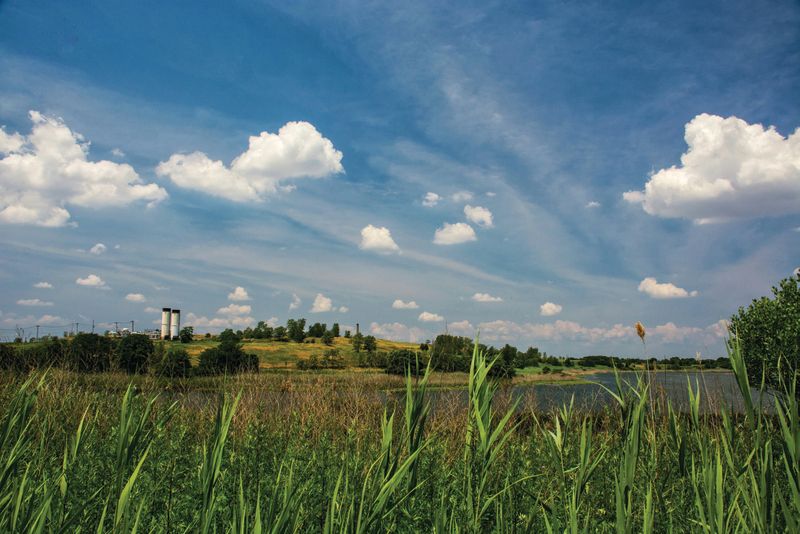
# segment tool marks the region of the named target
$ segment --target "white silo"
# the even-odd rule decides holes
[[[173,309],[171,313],[171,323],[170,332],[172,339],[176,339],[179,337],[180,327],[180,309]]]
[[[161,339],[169,339],[171,330],[171,308],[162,308],[161,333]]]

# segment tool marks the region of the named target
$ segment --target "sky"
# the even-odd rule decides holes
[[[0,338],[13,338],[17,327],[51,333],[134,322],[136,329],[156,327],[162,306],[182,309],[182,323],[204,333],[302,317],[391,339],[420,342],[445,332],[562,355],[724,355],[725,320],[800,267],[800,6],[795,2],[356,2],[28,2],[0,0]],[[648,329],[645,348],[632,329],[637,320]]]

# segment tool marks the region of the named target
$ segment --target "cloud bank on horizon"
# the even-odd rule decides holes
[[[365,333],[420,343],[445,331],[499,344],[539,345],[550,353],[639,353],[631,325],[640,320],[648,326],[648,348],[662,354],[724,353],[725,318],[796,270],[800,230],[800,108],[795,101],[800,72],[786,59],[800,55],[800,6],[779,3],[766,8],[711,3],[721,29],[697,33],[690,1],[636,13],[614,6],[470,6],[411,1],[400,6],[333,4],[315,7],[267,2],[256,6],[202,6],[188,14],[166,5],[158,14],[164,31],[152,37],[148,17],[121,5],[77,14],[55,3],[0,5],[0,242],[7,254],[0,263],[0,288],[8,298],[0,307],[0,336],[21,324],[50,325],[55,333],[65,324],[124,319],[157,326],[161,305],[185,310],[183,323],[201,330],[236,329],[308,315],[321,321],[360,324]],[[164,54],[129,46],[147,38]],[[199,29],[216,20],[231,21],[208,35]],[[128,20],[122,35],[114,35],[109,20]],[[61,35],[73,35],[74,49],[64,49]],[[613,36],[599,31],[602,25],[620,27]],[[195,50],[174,46],[176,41],[198,43]]]

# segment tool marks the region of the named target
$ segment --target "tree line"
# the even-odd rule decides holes
[[[258,372],[258,355],[246,353],[235,334],[229,330],[219,335],[220,342],[218,346],[205,349],[200,355],[198,366],[193,367],[186,349],[179,344],[164,342],[154,342],[145,334],[133,334],[120,338],[113,338],[93,333],[79,333],[67,339],[55,338],[44,338],[37,343],[19,344],[0,344],[0,369],[24,372],[39,368],[56,367],[84,373],[118,371],[134,374],[151,373],[158,376],[175,377],[186,377],[193,375],[233,374],[240,372]]]

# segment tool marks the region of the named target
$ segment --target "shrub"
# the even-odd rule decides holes
[[[188,326],[183,328],[182,328],[179,334],[179,338],[182,343],[191,343],[193,339],[193,326]]]
[[[781,381],[786,384],[790,384],[800,361],[800,273],[795,277],[782,280],[777,287],[772,287],[773,299],[765,297],[752,301],[748,308],[740,307],[737,314],[731,318],[729,329],[731,334],[731,348],[737,340],[740,347],[751,383],[760,384],[763,371],[766,384],[779,390]]]
[[[334,341],[334,337],[335,337],[332,331],[325,331],[322,336],[322,342],[326,345],[332,345]]]
[[[77,333],[70,342],[67,359],[69,364],[74,370],[84,372],[99,372],[108,370],[111,363],[114,345],[111,339],[92,333]]]
[[[341,369],[345,367],[344,358],[339,353],[338,349],[332,349],[325,352],[320,359],[316,355],[312,355],[308,360],[299,360],[296,365],[298,369],[303,370],[336,369]]]
[[[377,351],[372,353],[362,352],[357,353],[357,366],[364,368],[380,368],[385,369],[388,364],[388,353],[384,351]]]
[[[119,368],[130,374],[147,372],[148,363],[152,360],[154,352],[154,345],[148,336],[141,334],[131,334],[122,338],[117,347],[116,356],[116,363]]]
[[[171,347],[163,356],[162,360],[155,366],[155,375],[173,378],[185,378],[191,373],[191,365],[188,353],[184,348],[178,347]]]
[[[258,357],[244,352],[242,345],[231,339],[220,342],[218,347],[205,349],[200,355],[200,359],[198,370],[201,374],[233,374],[244,371],[258,371]]]
[[[0,369],[15,369],[17,361],[16,352],[15,348],[11,344],[3,343],[0,346]]]
[[[386,373],[393,374],[405,375],[408,370],[412,375],[417,376],[424,374],[427,363],[420,355],[420,354],[407,349],[391,351],[388,356],[386,366]]]
[[[241,340],[241,336],[236,332],[231,329],[225,329],[217,336],[218,340],[222,342],[229,341],[233,341],[237,342]]]

